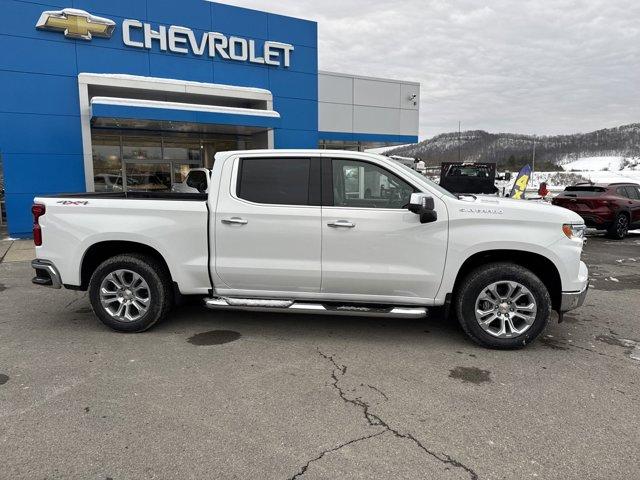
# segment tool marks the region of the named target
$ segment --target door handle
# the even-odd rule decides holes
[[[326,224],[330,227],[335,228],[353,228],[357,225],[347,220],[337,220],[337,221]]]
[[[226,218],[221,220],[222,224],[239,225],[244,225],[248,223],[248,221],[239,217],[232,217],[230,218]]]

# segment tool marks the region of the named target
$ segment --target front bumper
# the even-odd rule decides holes
[[[560,311],[562,313],[572,310],[576,309],[583,305],[588,291],[589,286],[587,282],[583,289],[577,292],[562,292]]]
[[[62,283],[60,275],[57,269],[53,263],[47,260],[34,259],[31,264],[35,270],[36,276],[32,278],[32,283],[42,286],[59,289],[62,287]]]

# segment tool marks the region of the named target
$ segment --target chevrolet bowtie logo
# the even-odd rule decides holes
[[[64,32],[65,37],[78,39],[91,40],[93,36],[106,38],[110,38],[115,28],[115,24],[112,20],[92,15],[85,11],[71,8],[66,8],[59,11],[46,11],[42,13],[36,25],[36,29],[58,31]]]

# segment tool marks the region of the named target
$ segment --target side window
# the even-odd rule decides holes
[[[631,186],[627,186],[626,189],[627,193],[627,197],[631,199],[638,200],[640,199],[640,195],[639,192],[638,187]]]
[[[616,194],[623,197],[627,198],[628,196],[628,194],[625,188],[626,187],[618,187],[616,190]]]
[[[193,171],[188,174],[187,179],[187,186],[201,190],[205,190],[207,186],[206,172],[197,170],[199,171]]]
[[[335,206],[367,208],[376,208],[399,209],[403,208],[409,203],[411,194],[415,191],[413,187],[395,175],[382,168],[370,163],[353,160],[341,159],[334,159],[332,163],[333,185],[334,194],[333,198]]]
[[[238,174],[237,197],[256,203],[288,205],[310,205],[309,190],[311,174],[311,159],[305,158],[250,158],[241,159]]]

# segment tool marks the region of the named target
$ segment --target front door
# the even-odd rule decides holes
[[[226,160],[221,178],[231,178],[230,184],[221,185],[215,217],[215,272],[224,285],[215,285],[218,291],[227,294],[277,296],[278,292],[319,293],[321,277],[321,247],[320,158],[296,158],[284,156],[277,158],[261,158],[253,156]]]
[[[434,298],[441,282],[446,254],[447,236],[446,212],[439,199],[435,199],[441,217],[434,223],[421,224],[418,216],[406,209],[410,196],[416,189],[393,173],[375,164],[352,159],[332,159],[323,163],[323,191],[333,192],[327,197],[323,192],[322,223],[322,292],[329,294],[346,294],[361,301],[382,302],[398,302]],[[326,172],[327,168],[332,172],[329,176]]]

